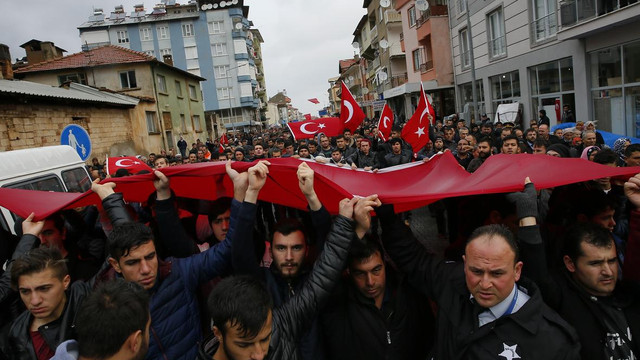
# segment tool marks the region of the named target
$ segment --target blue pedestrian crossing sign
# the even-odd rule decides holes
[[[60,141],[61,145],[68,145],[74,148],[83,161],[86,161],[89,157],[91,153],[92,149],[91,141],[88,133],[83,127],[74,124],[70,124],[65,127],[61,132]]]

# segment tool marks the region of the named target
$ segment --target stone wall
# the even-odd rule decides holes
[[[60,145],[60,134],[65,125],[74,124],[84,127],[88,132],[92,141],[92,153],[90,157],[98,157],[102,163],[106,154],[111,154],[112,150],[119,152],[128,150],[132,152],[126,155],[135,155],[135,145],[132,137],[131,116],[132,110],[127,108],[118,108],[45,104],[12,104],[0,103],[0,151],[6,151],[29,148],[56,145]]]

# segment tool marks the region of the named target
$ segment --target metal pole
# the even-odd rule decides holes
[[[470,16],[470,12],[468,0],[464,0],[465,2],[466,12],[467,32],[469,48],[469,53],[471,70],[472,84],[472,95],[473,101],[472,118],[474,119],[474,123],[478,118],[477,114],[478,108],[478,102],[476,86],[475,62],[474,59],[473,46],[471,26]]]

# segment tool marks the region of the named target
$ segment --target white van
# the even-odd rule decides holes
[[[84,163],[74,149],[66,145],[44,147],[0,152],[0,187],[33,190],[64,192],[85,192],[91,188],[91,179]],[[6,230],[15,234],[13,227],[15,215],[5,208],[0,207],[0,225]]]

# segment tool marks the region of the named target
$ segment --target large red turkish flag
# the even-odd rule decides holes
[[[106,170],[109,175],[115,174],[117,170],[121,169],[125,169],[132,175],[144,170],[151,172],[154,171],[148,165],[139,159],[135,157],[111,157],[107,159]]]
[[[429,126],[434,117],[431,113],[433,110],[428,101],[422,85],[421,85],[419,102],[415,112],[410,119],[405,125],[400,136],[411,145],[414,153],[416,153],[426,145],[429,140]]]
[[[334,117],[329,117],[327,118],[321,118],[299,122],[295,122],[287,123],[287,125],[296,140],[307,138],[312,138],[318,134],[323,133],[329,137],[333,137],[343,133],[343,123],[341,119]]]
[[[378,124],[378,134],[377,134],[379,138],[386,142],[389,138],[394,120],[393,113],[388,105],[389,104],[385,104]]]
[[[356,101],[346,85],[342,81],[341,100],[341,109],[340,118],[344,124],[344,128],[352,131],[350,132],[355,132],[358,127],[362,122],[366,116]]]

